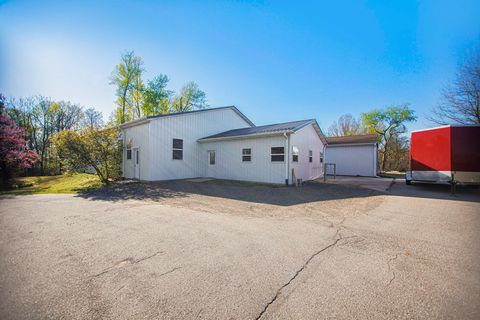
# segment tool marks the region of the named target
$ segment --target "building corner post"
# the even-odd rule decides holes
[[[285,143],[286,147],[285,148],[285,182],[286,186],[289,186],[289,173],[290,167],[289,169],[290,159],[290,134],[284,133]]]

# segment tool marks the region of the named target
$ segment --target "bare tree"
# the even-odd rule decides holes
[[[460,124],[464,125],[473,124],[480,124],[480,55],[475,53],[460,67],[454,80],[442,90],[442,96],[439,105],[433,110],[431,115],[426,118],[437,124]]]
[[[40,171],[41,175],[44,175],[47,164],[47,160],[49,145],[49,139],[53,132],[54,134],[54,129],[52,125],[53,117],[50,107],[52,103],[49,99],[41,96],[37,96],[31,114],[31,121],[33,129],[32,136],[32,142],[35,150],[40,157],[39,163],[40,165]]]
[[[81,126],[85,128],[95,129],[96,128],[101,128],[103,125],[103,116],[101,112],[96,110],[93,108],[89,108],[84,111],[81,123]]]
[[[52,102],[50,106],[48,111],[52,117],[52,121],[51,125],[54,132],[59,132],[65,130],[70,130],[78,128],[79,125],[83,116],[83,109],[80,105],[66,101],[60,101],[58,102]]]
[[[354,118],[351,114],[344,114],[328,128],[328,136],[347,136],[358,135],[363,133],[366,131],[362,127],[360,122]]]

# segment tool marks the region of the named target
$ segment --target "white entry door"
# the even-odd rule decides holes
[[[134,172],[134,178],[136,179],[140,179],[140,173],[139,156],[139,148],[134,148],[133,151]]]
[[[207,162],[208,160],[207,172],[207,176],[210,177],[214,177],[215,175],[214,171],[215,169],[216,158],[216,154],[215,150],[208,150],[208,157]]]

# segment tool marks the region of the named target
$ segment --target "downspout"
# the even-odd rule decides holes
[[[324,177],[326,173],[326,164],[325,166],[326,160],[326,149],[327,143],[323,144],[323,140],[322,142],[323,146],[322,150],[323,156],[323,162],[321,163],[323,176]]]
[[[119,129],[121,130],[122,140],[122,148],[121,153],[122,151],[122,172],[121,176],[124,180],[125,178],[125,162],[126,154],[125,156],[126,151],[125,146],[126,139],[125,138],[125,132],[123,129]]]
[[[285,169],[285,182],[286,186],[289,186],[289,182],[290,158],[290,135],[286,133],[284,133],[285,141],[286,145],[285,149],[286,149],[285,155],[286,157],[285,162],[286,160]]]

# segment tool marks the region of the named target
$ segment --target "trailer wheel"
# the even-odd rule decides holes
[[[406,181],[406,185],[411,185],[412,184],[411,180],[404,180]]]

